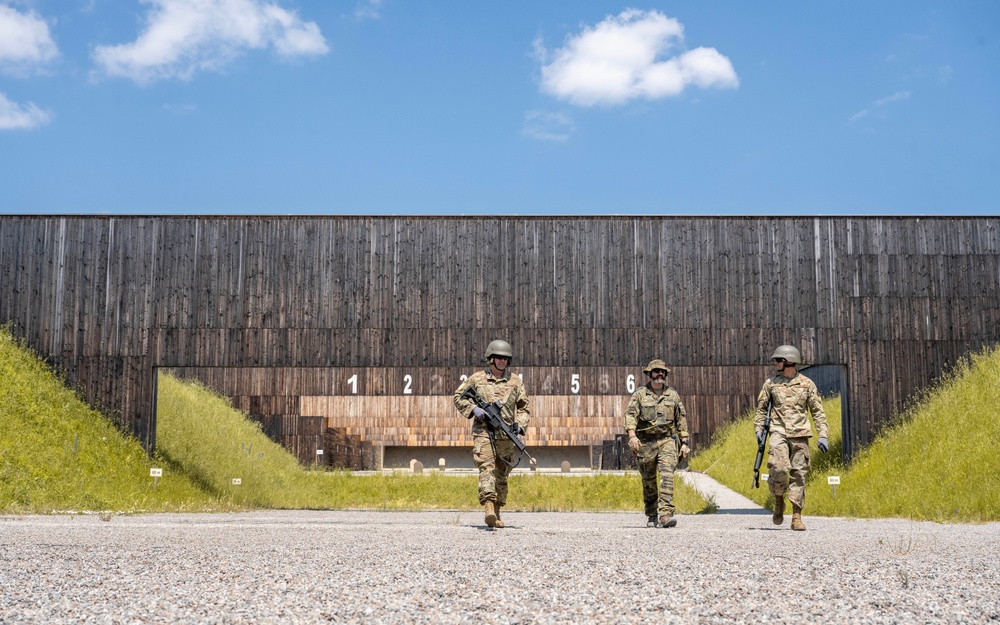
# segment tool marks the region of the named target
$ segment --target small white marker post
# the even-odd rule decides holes
[[[832,488],[832,492],[834,499],[836,496],[836,487],[840,482],[840,476],[828,476],[828,483]]]
[[[241,478],[233,478],[232,481],[232,485],[237,486],[241,485]]]
[[[154,482],[153,487],[156,488],[158,480],[158,478],[162,476],[162,468],[150,468],[150,476],[154,478]]]
[[[761,476],[760,476],[762,481],[767,482],[769,477],[769,475],[767,474],[761,474]]]

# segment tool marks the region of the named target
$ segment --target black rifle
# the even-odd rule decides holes
[[[502,403],[498,401],[487,403],[478,393],[473,386],[469,386],[460,397],[471,401],[485,412],[484,421],[488,431],[491,443],[495,451],[495,436],[498,431],[508,438],[517,448],[522,455],[526,452],[525,444],[502,418]],[[495,456],[505,462],[496,452]]]
[[[763,460],[771,423],[771,414],[773,403],[769,399],[767,415],[765,419],[761,438],[758,444],[758,448],[753,470],[753,474],[752,488],[759,488],[759,480],[760,468]]]

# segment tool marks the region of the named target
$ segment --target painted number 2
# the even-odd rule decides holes
[[[408,374],[403,376],[404,385],[403,394],[406,395],[412,394],[411,386],[412,382],[412,376]]]

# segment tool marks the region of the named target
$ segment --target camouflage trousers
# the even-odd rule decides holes
[[[776,497],[785,496],[795,505],[801,508],[804,504],[806,476],[810,468],[809,437],[789,437],[777,432],[771,432],[769,442],[770,449],[767,465],[769,473],[768,478],[769,491]]]
[[[641,477],[645,516],[672,516],[676,510],[673,503],[674,481],[674,473],[677,463],[677,453],[675,442],[671,437],[662,439],[642,442],[636,457],[637,464]],[[657,472],[659,472],[659,484],[657,484]]]
[[[488,501],[493,501],[500,506],[506,505],[508,489],[508,477],[512,469],[516,448],[512,442],[504,436],[497,436],[496,441],[496,452],[501,456],[502,460],[495,457],[493,448],[487,434],[474,436],[473,458],[479,470],[478,494],[481,505]]]

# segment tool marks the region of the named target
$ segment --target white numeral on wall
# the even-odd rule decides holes
[[[580,391],[580,375],[574,373],[571,377],[571,392],[574,394],[578,394]]]
[[[404,385],[403,394],[405,395],[412,394],[411,386],[412,382],[412,376],[408,374],[403,376]]]
[[[352,394],[357,394],[357,386],[358,378],[357,374],[355,374],[348,378],[347,383],[351,386],[351,390]]]

